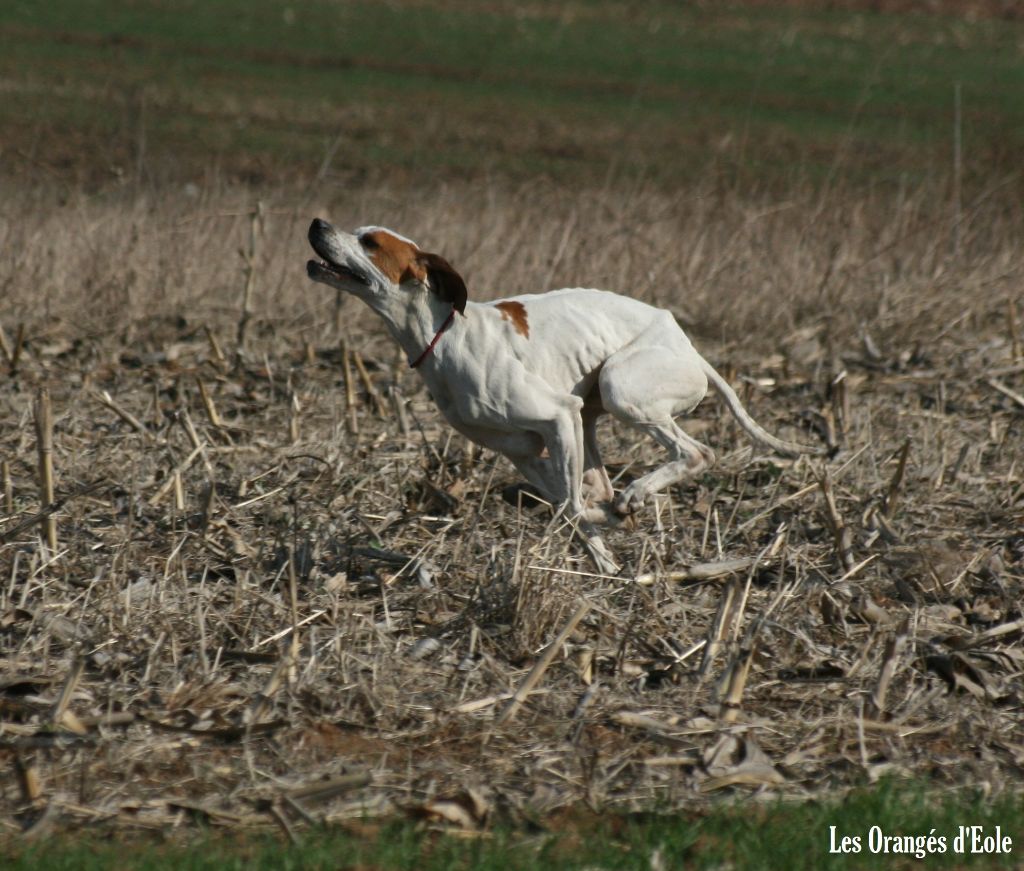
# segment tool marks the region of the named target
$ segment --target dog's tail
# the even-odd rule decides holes
[[[822,455],[826,452],[820,448],[788,442],[771,435],[756,422],[745,409],[732,387],[708,362],[701,357],[702,368],[709,381],[724,400],[729,409],[744,430],[757,442],[784,456],[794,458],[803,454]]]

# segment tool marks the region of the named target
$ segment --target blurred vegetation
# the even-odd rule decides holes
[[[546,177],[574,183],[641,177],[681,183],[713,173],[728,181],[776,186],[804,180],[903,184],[951,172],[955,87],[961,88],[966,183],[1012,172],[1024,143],[1024,22],[856,12],[612,2],[476,4],[463,0],[284,4],[275,0],[223,0],[217,3],[151,0],[8,2],[0,10],[0,138],[8,171],[33,172],[93,185],[138,178],[196,179],[211,171],[256,183],[325,177]]]

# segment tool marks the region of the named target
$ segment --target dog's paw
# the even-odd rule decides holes
[[[644,494],[628,488],[615,498],[613,505],[615,512],[621,517],[628,517],[639,511],[644,506]]]
[[[618,526],[625,518],[615,507],[612,502],[608,501],[587,504],[581,516],[587,521],[594,524],[602,526]]]

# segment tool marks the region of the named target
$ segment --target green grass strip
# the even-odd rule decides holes
[[[852,792],[840,801],[791,803],[730,800],[708,810],[672,814],[570,811],[539,822],[532,833],[499,825],[486,832],[466,837],[428,830],[403,821],[359,827],[367,833],[359,836],[340,828],[304,832],[296,846],[273,834],[202,834],[187,842],[131,839],[87,831],[9,852],[4,867],[14,871],[43,868],[49,871],[104,869],[218,869],[417,869],[421,871],[460,869],[613,869],[686,868],[801,869],[1019,867],[1024,856],[1024,798],[1014,795],[987,802],[977,794],[934,792],[920,786],[888,783]],[[994,847],[998,828],[1002,852],[976,851],[973,847]]]

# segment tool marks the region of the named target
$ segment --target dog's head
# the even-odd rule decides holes
[[[375,297],[392,297],[397,291],[427,288],[459,312],[464,313],[467,300],[467,291],[463,279],[446,260],[438,255],[422,251],[414,242],[390,230],[379,227],[363,227],[350,234],[337,230],[325,221],[318,218],[313,220],[308,233],[309,241],[321,261],[310,260],[307,264],[307,273],[311,279],[354,294],[372,303]]]

